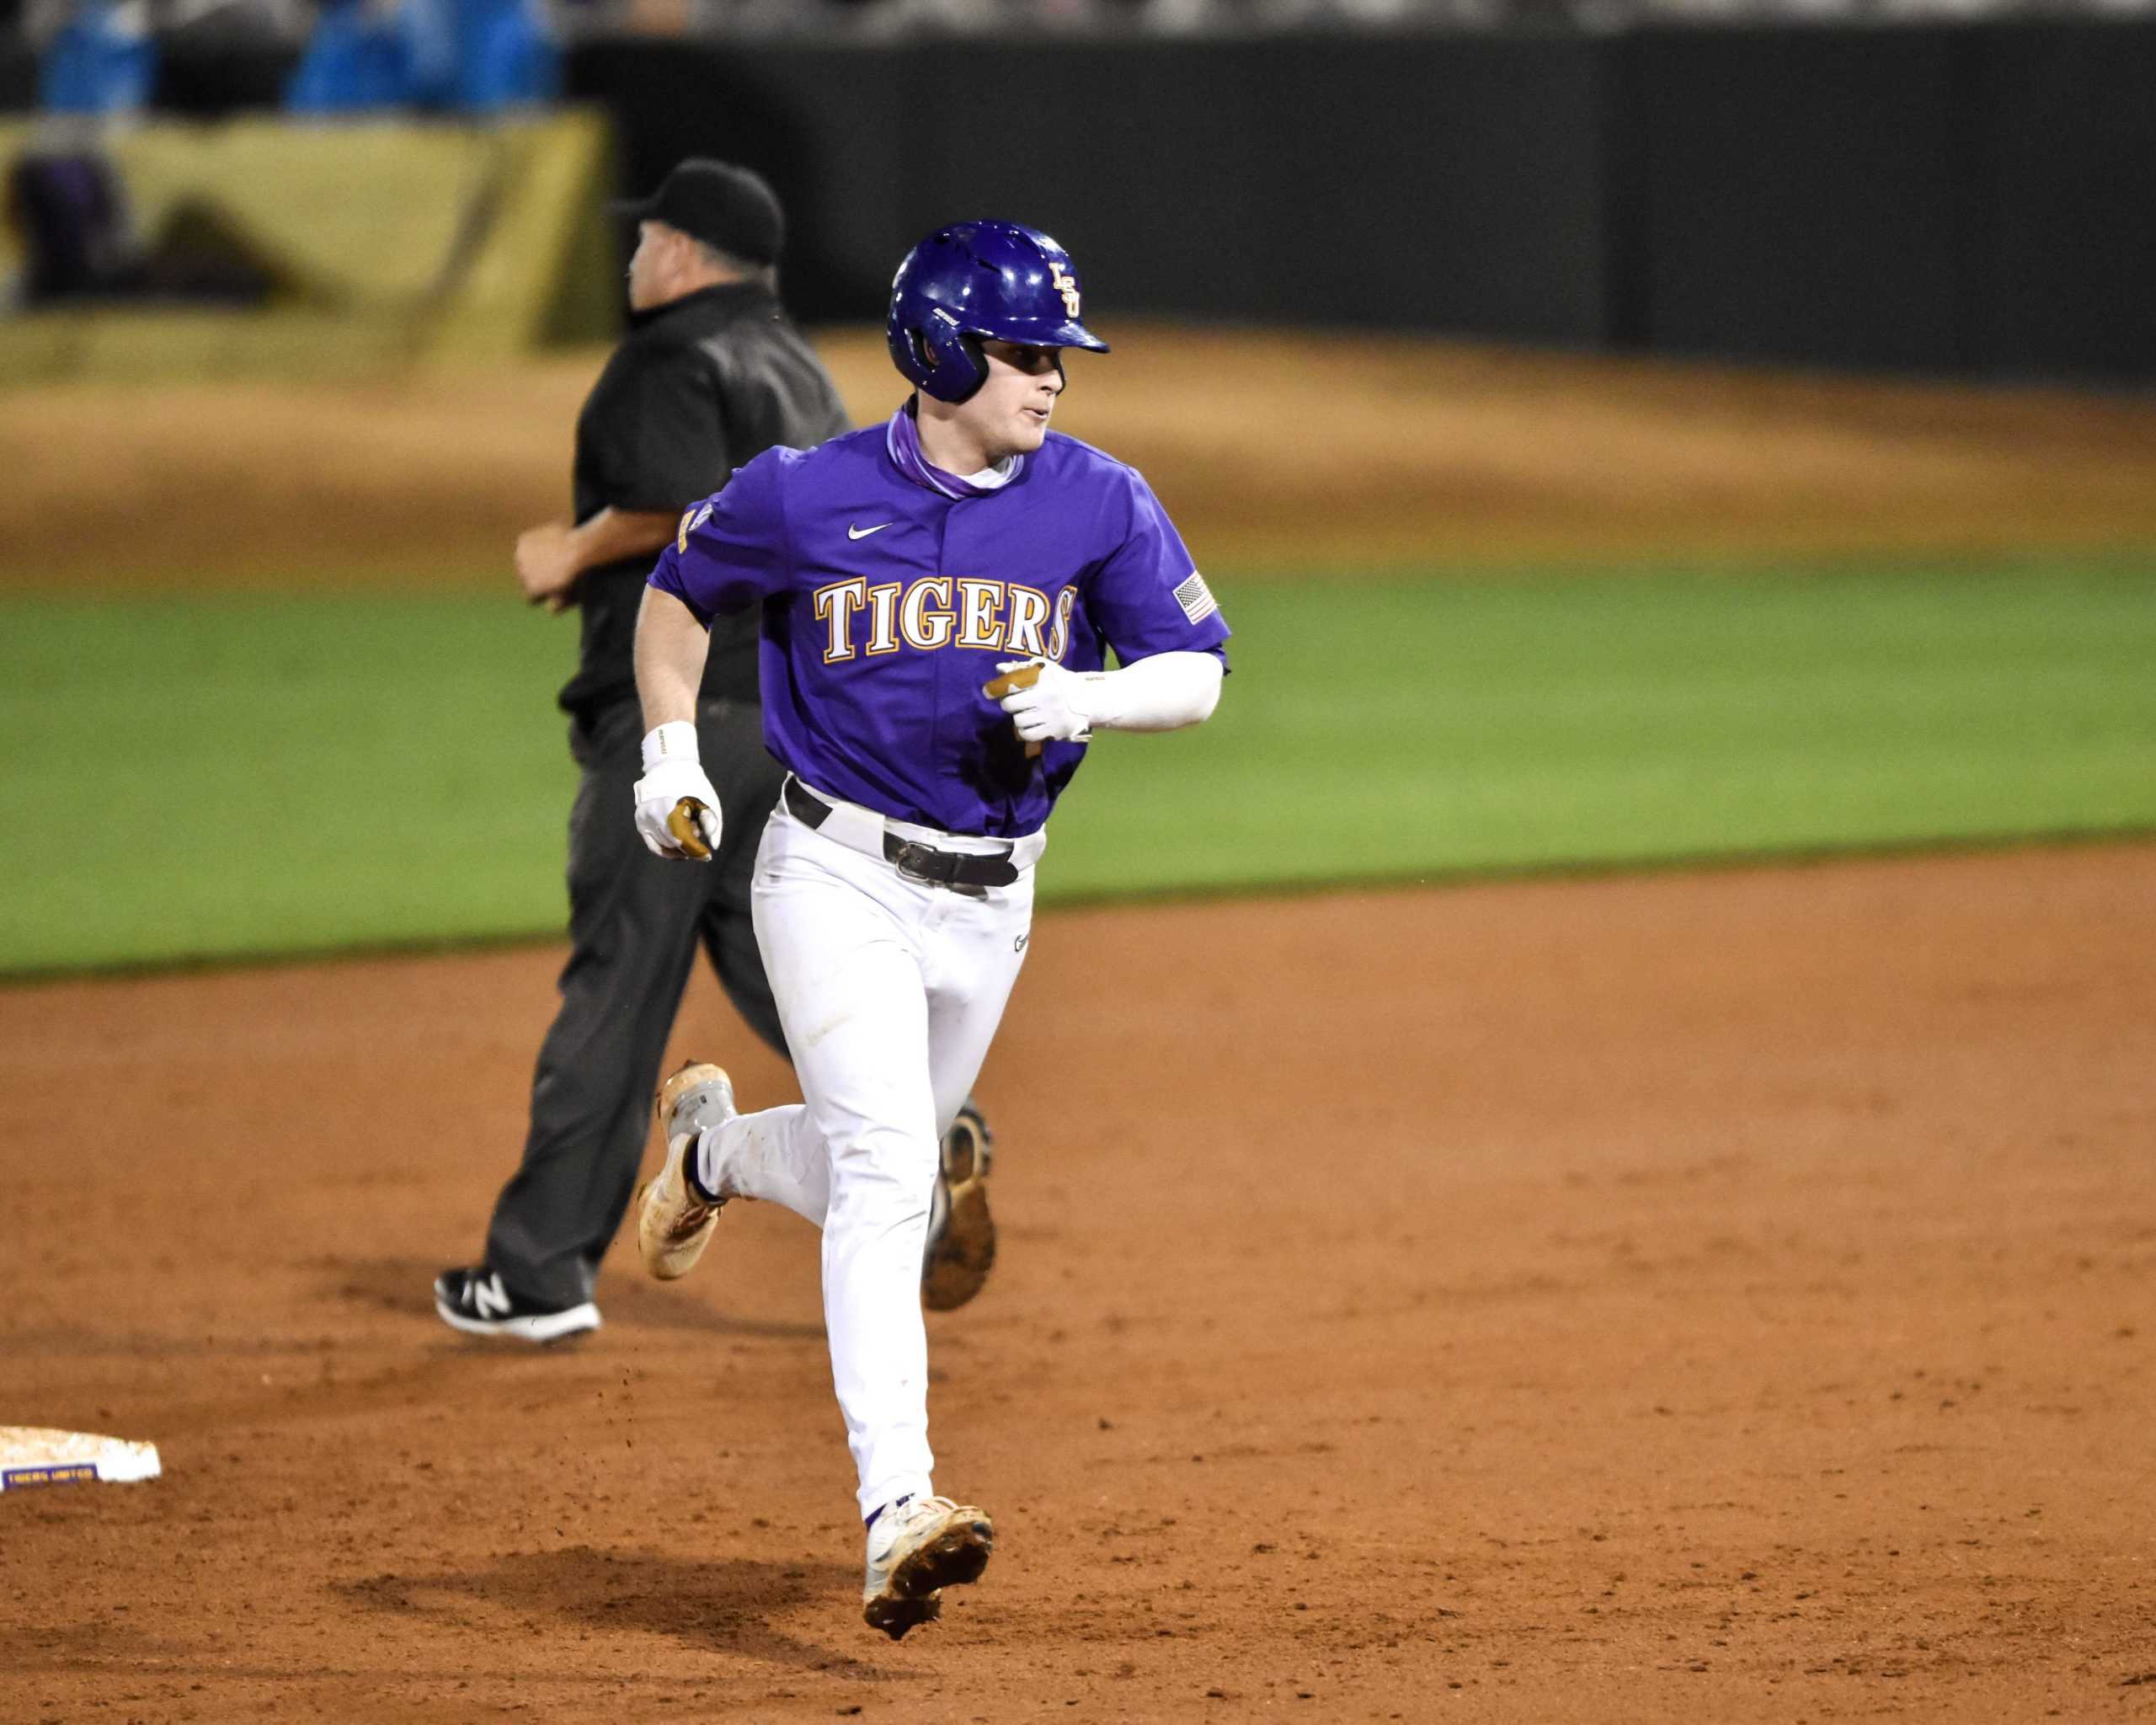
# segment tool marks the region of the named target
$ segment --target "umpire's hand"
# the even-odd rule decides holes
[[[569,524],[555,521],[520,533],[515,547],[515,570],[520,587],[529,604],[544,604],[551,612],[559,612],[570,602],[573,590],[581,571]]]

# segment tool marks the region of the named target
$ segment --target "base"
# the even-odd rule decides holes
[[[154,1445],[89,1434],[25,1427],[0,1427],[0,1492],[67,1483],[131,1483],[158,1477],[162,1471],[158,1455]]]

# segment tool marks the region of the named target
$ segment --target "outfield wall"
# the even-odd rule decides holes
[[[788,199],[794,231],[787,296],[809,321],[857,323],[878,317],[895,259],[926,227],[964,214],[1006,212],[1045,225],[1077,252],[1098,305],[1121,316],[1406,328],[1578,347],[1955,375],[2136,383],[2156,376],[2156,202],[2147,190],[2156,141],[2156,22],[1895,27],[1780,27],[1392,36],[1347,33],[1225,40],[927,39],[877,45],[633,39],[586,44],[570,58],[571,93],[611,115],[624,186],[645,190],[681,155],[713,152],[759,166]],[[513,350],[532,341],[603,334],[619,280],[582,171],[555,176],[561,195],[586,201],[551,218],[574,243],[514,242],[472,280],[554,284],[465,320],[452,346]],[[399,152],[470,155],[561,128],[397,121],[289,133],[259,109],[242,126],[268,161],[316,162],[324,137],[372,163],[380,252],[414,215]],[[200,120],[274,99],[289,56],[237,54],[168,66],[159,105]],[[77,370],[112,321],[99,319],[38,340],[51,363],[0,367],[15,377]],[[147,151],[233,160],[233,146],[174,143],[172,121],[115,138],[131,180]],[[437,293],[424,318],[374,318],[384,353],[440,345]],[[289,200],[302,229],[321,189],[279,165],[256,190]],[[262,325],[195,319],[243,360]],[[286,321],[301,352],[323,350],[327,334]],[[574,153],[579,171],[601,159],[587,134]]]
[[[1100,303],[1129,313],[1418,328],[1582,346],[1923,371],[2129,380],[2156,376],[2156,200],[2147,194],[2156,144],[2156,24],[2130,23],[1860,29],[1652,29],[1609,35],[1335,35],[1214,41],[936,40],[873,48],[628,41],[588,45],[573,58],[572,88],[614,112],[630,183],[647,185],[680,154],[716,152],[763,168],[791,200],[798,237],[789,294],[810,318],[857,320],[874,312],[904,246],[934,222],[969,213],[1009,212],[1047,226],[1076,252]]]

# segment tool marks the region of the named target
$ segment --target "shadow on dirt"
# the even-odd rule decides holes
[[[820,1324],[738,1316],[712,1308],[692,1295],[607,1273],[603,1278],[597,1294],[604,1324],[766,1338],[821,1340],[825,1332]],[[414,1258],[352,1259],[332,1257],[315,1260],[312,1267],[322,1276],[324,1294],[344,1303],[410,1316],[433,1316],[432,1279],[445,1266]]]
[[[857,1573],[847,1566],[826,1562],[790,1563],[737,1558],[708,1562],[579,1546],[555,1551],[511,1554],[483,1568],[460,1573],[385,1574],[334,1585],[339,1595],[368,1610],[407,1617],[461,1621],[500,1633],[523,1617],[536,1630],[554,1618],[592,1629],[640,1632],[770,1664],[862,1680],[882,1680],[899,1674],[781,1631],[775,1620],[807,1610],[837,1633],[857,1627]]]

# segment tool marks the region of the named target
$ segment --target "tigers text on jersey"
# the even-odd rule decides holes
[[[774,448],[737,471],[723,491],[689,511],[649,584],[680,599],[702,621],[760,601],[765,735],[773,756],[812,786],[893,817],[952,832],[1016,838],[1038,830],[1084,756],[1085,745],[1053,741],[1028,758],[1006,714],[982,692],[1001,660],[1039,654],[1080,672],[1103,669],[1107,649],[1123,665],[1166,651],[1212,651],[1224,659],[1229,632],[1174,527],[1139,473],[1082,442],[1053,432],[1001,487],[958,496],[900,466],[898,428],[878,425],[804,451]]]

